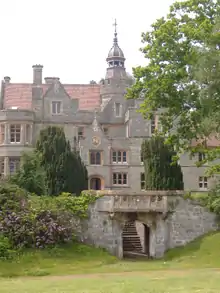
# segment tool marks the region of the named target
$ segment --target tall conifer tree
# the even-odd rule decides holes
[[[44,169],[46,173],[46,182],[49,195],[57,195],[63,192],[69,192],[74,194],[79,195],[82,190],[87,188],[87,171],[80,157],[76,151],[72,151],[70,145],[69,141],[67,141],[63,129],[58,127],[50,126],[40,132],[40,135],[36,145],[36,150],[41,156],[41,164]]]
[[[181,169],[180,165],[176,162],[172,164],[172,158],[175,154],[175,153],[171,146],[165,145],[163,137],[157,136],[153,136],[151,139],[143,141],[142,146],[142,153],[144,161],[145,173],[145,185],[146,189],[155,190],[183,190],[183,178]]]

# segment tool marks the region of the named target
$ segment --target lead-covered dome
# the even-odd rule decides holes
[[[119,57],[124,58],[124,54],[122,50],[118,45],[117,43],[114,43],[113,47],[111,48],[108,54],[108,58],[117,57]]]

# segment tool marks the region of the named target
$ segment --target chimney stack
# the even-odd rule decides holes
[[[11,78],[9,76],[5,76],[4,79],[5,84],[11,83],[10,82]]]
[[[37,85],[41,85],[42,83],[42,76],[43,66],[41,65],[35,64],[37,65],[34,65],[32,66],[33,70],[33,84]]]
[[[60,78],[56,77],[45,77],[44,79],[46,84],[52,84],[57,82],[61,79]]]

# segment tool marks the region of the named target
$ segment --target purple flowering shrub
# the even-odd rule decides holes
[[[72,240],[73,232],[73,228],[70,224],[70,214],[61,210],[55,209],[51,210],[39,209],[34,209],[30,204],[26,193],[18,188],[17,189],[13,186],[4,187],[0,186],[0,234],[8,238],[13,248],[24,247],[43,248],[49,245],[52,245],[70,242]]]

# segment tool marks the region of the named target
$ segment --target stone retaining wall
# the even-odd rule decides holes
[[[186,200],[178,194],[174,196],[169,196],[169,202],[173,208],[168,211],[168,213],[149,212],[149,210],[146,212],[136,210],[137,217],[137,221],[144,223],[150,227],[150,257],[159,258],[163,256],[165,251],[172,248],[184,245],[198,237],[211,231],[219,229],[215,215],[209,212],[204,208],[190,200]],[[77,236],[79,240],[85,243],[104,248],[112,254],[120,258],[123,258],[122,237],[122,233],[125,222],[129,220],[129,216],[131,212],[115,212],[111,209],[109,210],[105,207],[109,207],[113,200],[113,195],[109,194],[98,199],[94,204],[89,207],[89,218],[85,220],[81,220],[73,221],[77,228]],[[139,234],[143,244],[143,235],[140,235],[142,229],[139,229]]]

